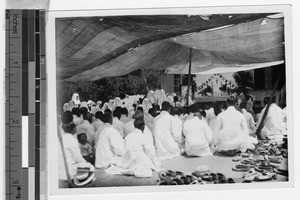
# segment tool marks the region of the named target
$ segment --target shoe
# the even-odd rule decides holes
[[[170,170],[167,170],[166,172],[166,176],[169,176],[167,177],[173,178],[177,176],[177,175],[174,171]]]
[[[232,178],[228,178],[227,182],[233,184],[231,183],[235,183],[235,182]]]

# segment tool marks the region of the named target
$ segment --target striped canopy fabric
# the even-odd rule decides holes
[[[74,82],[81,81],[92,81],[107,77],[124,75],[138,69],[164,70],[168,73],[175,74],[188,74],[189,57],[190,49],[192,49],[192,73],[213,73],[238,71],[276,65],[284,62],[284,17],[274,18],[269,17],[272,13],[258,13],[256,14],[222,14],[205,16],[169,15],[125,16],[66,18],[57,18],[56,23],[56,51],[57,79]]]

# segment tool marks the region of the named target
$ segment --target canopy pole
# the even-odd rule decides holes
[[[261,135],[261,131],[265,124],[264,122],[266,118],[271,104],[277,88],[282,75],[282,73],[283,72],[279,71],[275,84],[270,97],[265,111],[263,115],[260,123],[259,126],[256,131],[256,136],[257,134],[258,139],[264,139]]]
[[[67,180],[68,186],[69,188],[73,188],[74,186],[72,182],[69,170],[67,161],[66,156],[65,150],[63,142],[61,133],[59,127],[60,122],[61,124],[61,119],[59,115],[57,121],[58,122],[57,125],[57,133],[59,140],[60,145],[62,152],[63,159],[64,163],[65,169]]]
[[[189,95],[191,80],[190,82],[191,72],[191,64],[192,60],[191,62],[192,54],[192,48],[190,48],[189,55],[189,65],[188,80],[188,85],[186,97],[186,106],[189,106]]]

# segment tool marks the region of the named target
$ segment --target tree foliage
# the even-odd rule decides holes
[[[95,102],[99,100],[105,102],[110,99],[114,98],[123,94],[133,95],[138,94],[146,94],[147,92],[145,81],[143,75],[146,77],[147,84],[149,89],[155,90],[160,86],[159,77],[163,72],[157,71],[144,70],[146,71],[138,70],[135,71],[126,75],[118,77],[108,77],[92,82],[75,82],[77,83],[69,82],[58,82],[57,85],[57,105],[60,110],[63,106],[63,104],[71,100],[73,94],[78,93],[81,101],[86,101],[91,100]]]
[[[233,78],[234,78],[237,85],[238,86],[234,89],[237,91],[242,92],[245,94],[249,93],[250,91],[253,87],[253,79],[251,73],[248,71],[239,71],[241,72],[236,72],[233,74]]]

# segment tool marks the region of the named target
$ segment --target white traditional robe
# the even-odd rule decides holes
[[[180,155],[180,150],[178,142],[179,143],[181,143],[181,136],[182,134],[178,128],[175,121],[173,116],[172,116],[166,111],[161,111],[161,112],[154,120],[154,133],[155,143],[157,150],[157,157],[162,160],[165,159],[171,159]]]
[[[113,117],[113,121],[112,126],[118,131],[120,135],[124,138],[125,134],[124,136],[124,130],[125,126],[123,122],[120,121],[117,117]]]
[[[124,144],[124,140],[120,135],[112,126],[108,126],[101,132],[96,145],[95,158],[96,156],[95,165],[97,168],[106,168],[111,164],[118,164],[125,153]]]
[[[131,121],[126,124],[125,125],[125,138],[130,134],[136,129],[134,126],[134,119],[131,120]],[[146,125],[144,130],[144,134],[148,137],[149,141],[153,144],[154,143],[152,131],[146,126],[148,125]]]
[[[265,120],[264,125],[261,131],[262,136],[267,137],[281,136],[283,131],[283,125],[284,115],[281,108],[279,107],[274,103],[273,102],[270,106],[267,116]],[[266,106],[262,111],[259,117],[257,124],[258,127],[260,123],[264,113],[266,109]]]
[[[94,127],[88,122],[90,121],[84,120],[83,119],[83,123],[78,126],[77,127],[77,135],[81,133],[85,133],[87,137],[87,142],[90,144],[92,144],[94,135],[95,133]]]
[[[124,125],[132,119],[130,118],[124,114],[121,114],[120,121],[124,123]]]
[[[66,156],[66,159],[71,179],[73,179],[76,172],[78,163],[86,162],[84,158],[83,158],[80,150],[78,141],[76,137],[76,135],[72,135],[69,133],[62,133],[62,139]],[[59,173],[59,179],[65,180],[67,179],[66,174],[63,156],[60,145],[57,147],[59,148],[58,153],[58,159],[59,169],[58,167]]]
[[[195,116],[193,118],[187,121],[183,124],[183,134],[184,134],[186,138],[185,143],[185,150],[187,155],[192,156],[208,156],[212,155],[212,154],[210,150],[209,143],[211,142],[213,133],[205,120],[200,120],[199,117]]]
[[[103,125],[103,123],[100,119],[96,118],[94,122],[93,121],[92,126],[94,127],[95,133],[97,131],[99,127]]]
[[[217,144],[217,151],[225,151],[229,150],[238,149],[244,152],[248,149],[254,149],[254,146],[249,139],[249,129],[248,131],[246,120],[242,113],[236,110],[233,106],[229,106],[226,110],[218,115],[217,120],[218,120],[217,125],[217,133],[218,137]]]
[[[243,108],[242,110],[244,117],[245,115],[247,125],[249,132],[249,134],[251,134],[255,132],[255,124],[252,114],[247,111],[247,110]]]
[[[142,131],[138,129],[134,129],[131,133],[126,136],[125,141],[125,148],[126,152],[121,161],[116,167],[112,167],[104,171],[108,173],[113,174],[124,174],[133,175],[137,177],[152,177],[152,170],[157,171],[155,148],[153,144],[146,135]]]
[[[96,149],[96,146],[98,142],[98,140],[100,136],[100,135],[104,129],[111,126],[111,124],[107,123],[103,123],[97,130],[94,135],[93,137],[93,141],[92,145],[94,145],[94,149]]]

